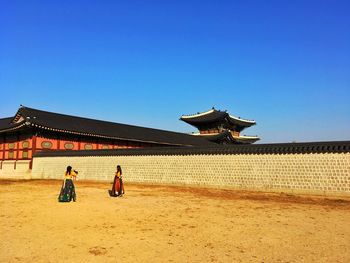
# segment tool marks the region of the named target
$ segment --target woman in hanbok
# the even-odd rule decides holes
[[[75,180],[78,173],[76,170],[72,170],[72,166],[68,166],[66,171],[64,175],[64,179],[59,196],[58,200],[60,201],[58,202],[69,202],[73,200],[75,203],[76,199],[75,187],[73,181],[74,180]]]
[[[112,187],[112,190],[109,190],[109,192],[110,196],[115,197],[121,197],[124,193],[124,187],[122,179],[122,170],[120,165],[117,166],[117,171],[116,171]]]

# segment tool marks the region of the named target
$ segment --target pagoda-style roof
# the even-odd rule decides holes
[[[227,120],[231,123],[235,125],[245,127],[249,127],[256,124],[257,123],[253,120],[248,120],[239,118],[241,117],[236,117],[232,115],[228,115]]]
[[[231,133],[227,130],[224,131],[216,133],[211,133],[205,134],[195,133],[191,134],[198,137],[202,137],[205,138],[210,141],[218,143],[222,143],[221,142],[230,140],[230,137]]]
[[[210,122],[214,122],[222,120],[226,118],[228,114],[227,113],[226,111],[219,111],[215,109],[211,109],[211,110],[204,112],[191,115],[182,115],[180,119],[187,123],[192,124],[190,125],[196,124]]]
[[[236,136],[232,134],[229,130],[222,130],[221,132],[213,133],[209,133],[205,134],[201,133],[193,133],[194,136],[206,138],[207,140],[218,143],[229,143],[246,144],[250,144],[260,140],[260,138],[256,136],[248,136],[242,135]]]
[[[58,132],[69,134],[96,137],[101,138],[125,140],[139,142],[153,143],[163,145],[186,146],[207,146],[213,144],[203,138],[199,138],[186,134],[162,130],[104,121],[55,113],[30,108],[21,106],[15,116],[16,117],[0,119],[0,133],[21,129],[23,126],[41,129],[49,131]]]
[[[181,120],[201,130],[217,126],[224,125],[224,127],[229,129],[241,132],[245,128],[256,124],[256,122],[252,120],[241,119],[240,117],[236,117],[226,112],[228,111],[222,111],[214,109],[208,111],[191,115],[182,115],[180,119]]]
[[[254,143],[259,140],[261,139],[257,136],[247,136],[243,135],[237,136],[231,135],[232,138],[234,142],[238,143],[239,144],[250,144]]]

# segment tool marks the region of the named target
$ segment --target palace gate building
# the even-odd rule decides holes
[[[231,115],[225,111],[215,110],[217,109],[213,108],[206,112],[189,115],[182,115],[180,119],[181,120],[197,128],[200,132],[192,134],[194,135],[208,139],[210,141],[215,142],[221,144],[250,144],[255,142],[261,139],[257,136],[250,136],[240,135],[243,130],[256,124],[255,120],[250,120],[242,119],[238,117]]]

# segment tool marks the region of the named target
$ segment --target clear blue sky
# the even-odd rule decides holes
[[[58,1],[2,0],[0,4],[0,118],[14,115],[20,104],[38,109],[111,121],[183,132],[196,131],[192,127],[178,120],[181,115],[205,111],[214,106],[218,109],[227,110],[233,115],[256,120],[257,125],[244,131],[245,135],[258,135],[262,138],[261,143],[300,141],[350,140],[350,1],[331,0],[327,1],[263,1],[259,0],[223,1],[188,0],[160,1],[114,1],[62,0]]]

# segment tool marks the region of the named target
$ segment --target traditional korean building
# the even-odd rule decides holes
[[[255,142],[259,140],[259,137],[255,136],[249,136],[241,135],[241,132],[245,129],[254,125],[256,125],[256,122],[252,120],[241,119],[240,117],[236,117],[231,115],[225,111],[215,110],[217,109],[213,108],[211,110],[201,113],[190,115],[182,115],[180,119],[181,120],[197,128],[200,132],[192,134],[196,136],[205,138],[210,141],[220,144],[250,144]]]
[[[27,161],[30,170],[32,166],[32,158],[34,153],[39,151],[70,150],[116,149],[125,148],[161,147],[178,146],[186,147],[208,145],[208,141],[186,134],[162,130],[129,125],[85,118],[44,111],[21,106],[13,117],[0,119],[0,170],[5,162],[13,164],[15,170],[17,161]]]

